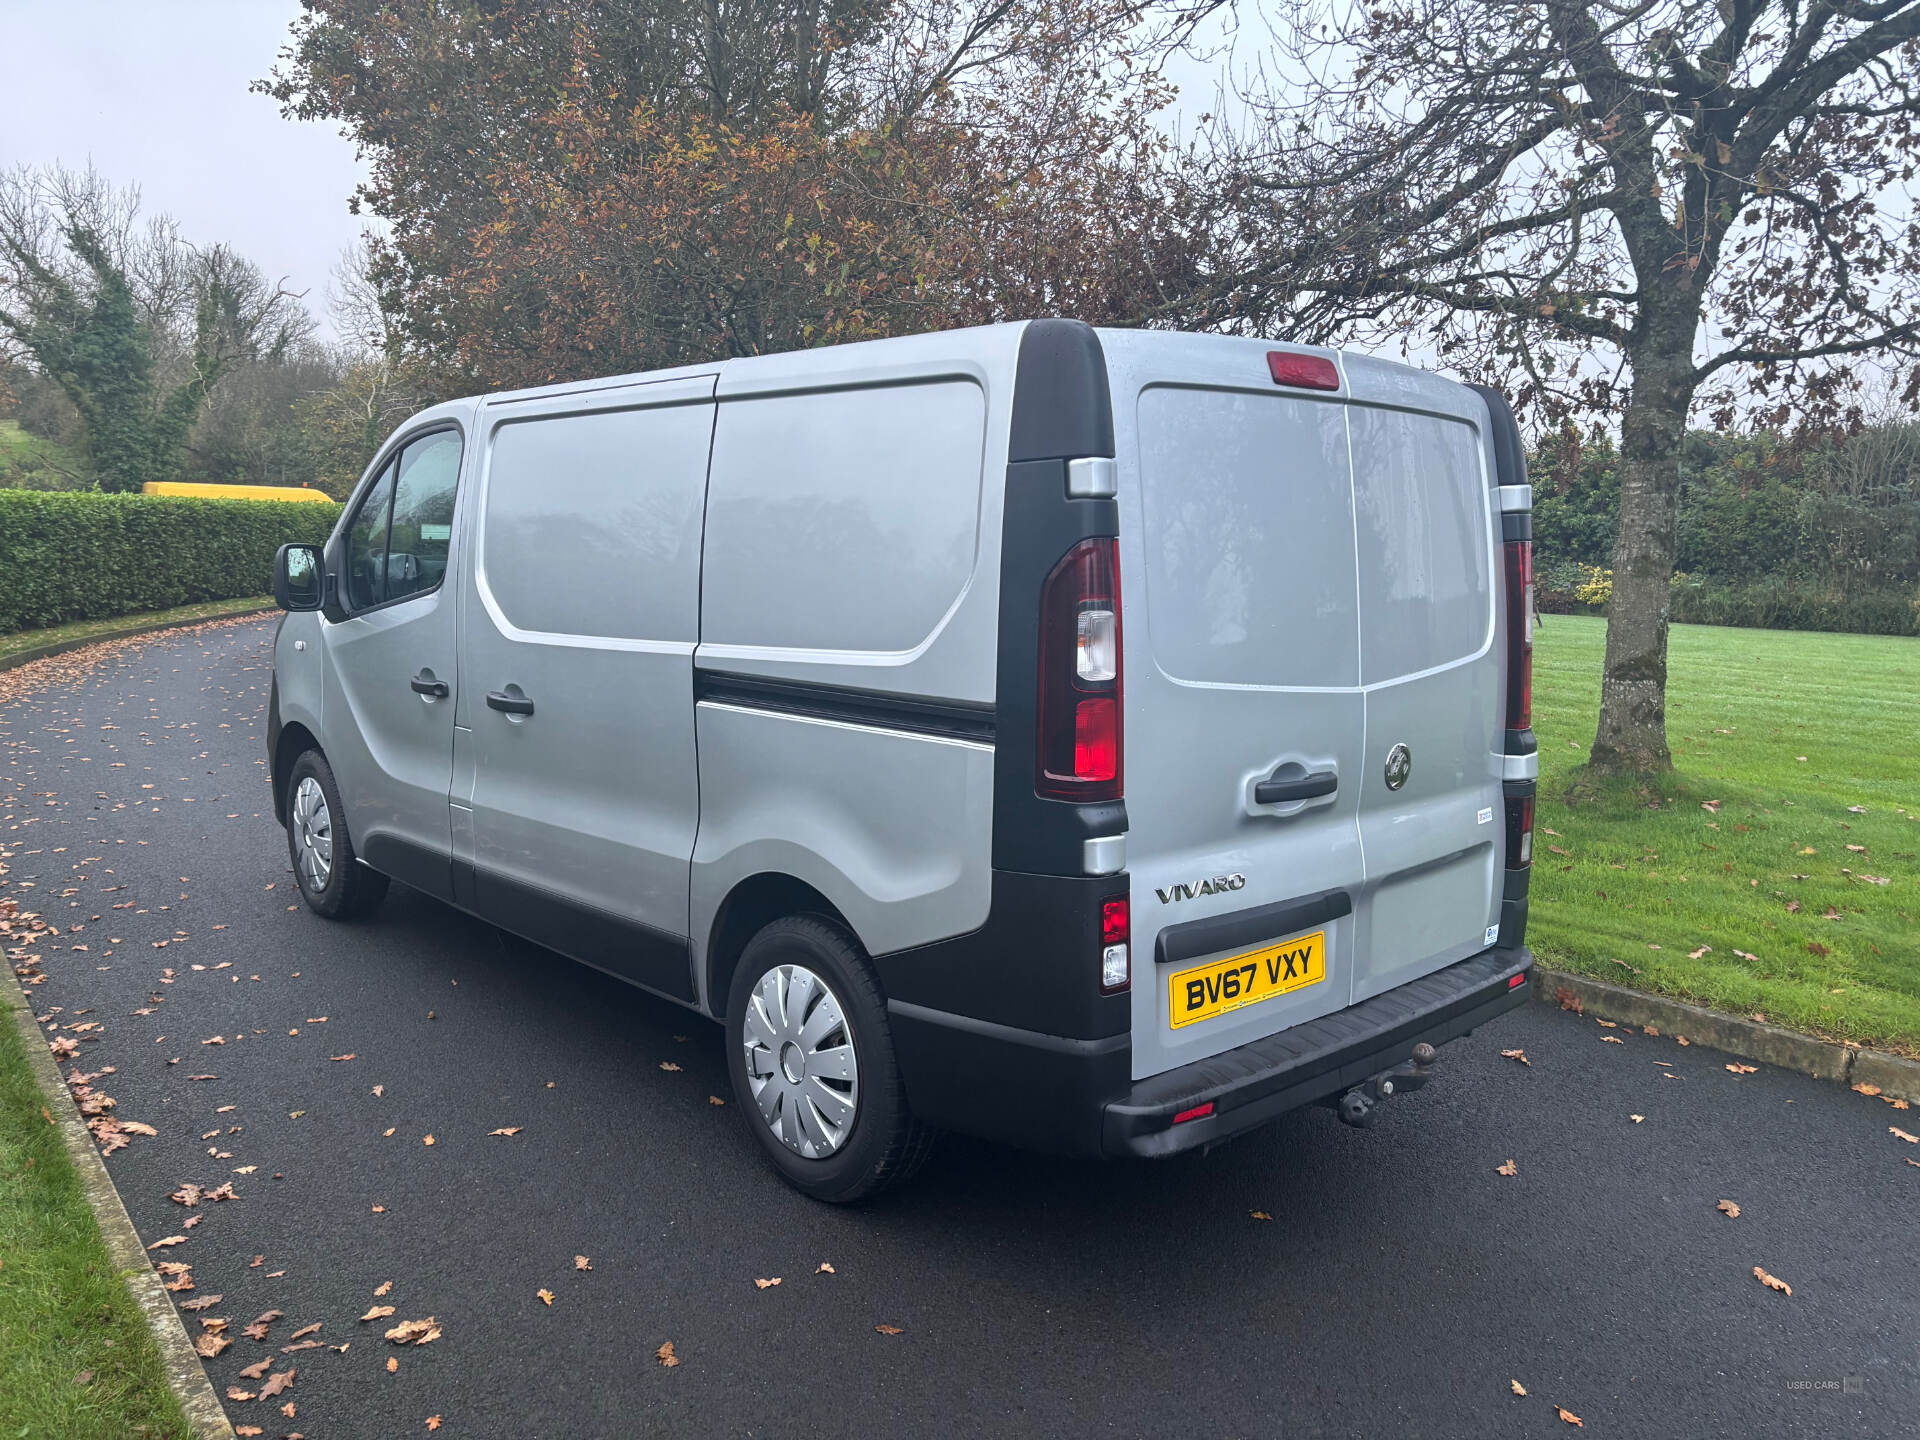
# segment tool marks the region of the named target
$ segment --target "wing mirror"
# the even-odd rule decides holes
[[[303,543],[291,543],[281,546],[276,556],[273,587],[274,597],[281,608],[290,611],[310,611],[322,608],[325,589],[325,568],[321,547]]]

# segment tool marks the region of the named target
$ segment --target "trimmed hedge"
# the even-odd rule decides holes
[[[1920,636],[1920,590],[1902,587],[1859,587],[1849,593],[1816,583],[1769,576],[1741,584],[1697,576],[1676,575],[1670,594],[1670,617],[1676,623],[1905,636]]]
[[[271,587],[273,558],[280,545],[291,541],[324,542],[340,513],[339,505],[0,489],[0,633],[266,593]]]

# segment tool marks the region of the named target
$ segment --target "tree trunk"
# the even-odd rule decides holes
[[[1654,774],[1672,769],[1664,723],[1670,586],[1674,569],[1676,508],[1680,454],[1693,387],[1690,328],[1675,324],[1674,344],[1637,346],[1629,356],[1634,375],[1633,391],[1622,424],[1620,513],[1615,551],[1598,727],[1589,762],[1595,769],[1613,773]]]

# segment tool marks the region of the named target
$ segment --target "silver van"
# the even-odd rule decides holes
[[[722,1022],[737,1105],[778,1172],[810,1196],[846,1202],[912,1171],[937,1127],[1073,1154],[1159,1156],[1213,1144],[1312,1101],[1365,1125],[1382,1100],[1426,1082],[1438,1047],[1529,998],[1533,960],[1524,943],[1537,759],[1530,724],[1530,495],[1515,421],[1499,395],[1360,355],[1216,336],[1108,330],[1047,319],[784,354],[455,401],[416,415],[382,447],[325,547],[285,546],[268,742],[275,805],[307,905],[328,918],[365,915],[393,879]]]

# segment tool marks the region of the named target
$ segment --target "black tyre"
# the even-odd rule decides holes
[[[288,774],[287,829],[290,859],[305,902],[316,913],[331,919],[355,919],[371,913],[387,894],[389,878],[358,863],[345,822],[345,812],[333,774],[323,755],[315,749],[301,753]]]
[[[739,1113],[777,1171],[796,1189],[831,1204],[857,1201],[911,1175],[927,1157],[934,1132],[914,1119],[908,1109],[880,987],[859,947],[843,929],[821,917],[804,914],[773,921],[748,942],[735,972],[726,1015],[728,1065]]]

